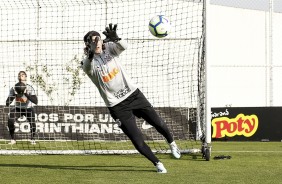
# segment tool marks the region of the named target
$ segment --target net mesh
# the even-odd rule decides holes
[[[119,56],[125,69],[160,115],[166,122],[182,152],[196,146],[197,132],[204,124],[204,98],[203,35],[204,22],[203,17],[204,5],[202,0],[173,0],[161,1],[139,0],[135,1],[111,0],[98,1],[90,0],[60,0],[27,0],[21,1],[7,0],[0,4],[1,10],[0,42],[1,72],[1,87],[0,142],[1,153],[61,153],[65,154],[86,153],[127,153],[134,148],[131,143],[111,117],[97,89],[80,68],[80,63],[83,57],[83,37],[89,30],[95,30],[101,33],[109,23],[117,23],[118,35],[128,43],[128,49]],[[36,91],[39,101],[38,106],[35,107],[36,115],[36,145],[29,144],[30,134],[30,126],[25,116],[20,118],[15,122],[17,145],[8,145],[10,138],[7,128],[8,114],[13,106],[5,107],[5,103],[9,90],[17,81],[17,75],[20,70],[26,71],[28,76],[27,83],[33,86]],[[168,152],[168,146],[161,135],[156,130],[141,119],[137,119],[137,123],[144,135],[146,142],[157,152]],[[168,36],[161,39],[152,36],[148,29],[149,20],[156,15],[165,15],[170,21],[172,27]]]

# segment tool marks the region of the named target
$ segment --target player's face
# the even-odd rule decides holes
[[[24,82],[24,80],[25,82],[27,77],[24,73],[20,73],[19,76],[20,81]]]
[[[98,36],[94,36],[93,35],[92,40],[95,41],[95,38],[98,37],[99,39],[97,43],[96,49],[95,50],[95,54],[100,54],[102,51],[102,41],[100,37]]]

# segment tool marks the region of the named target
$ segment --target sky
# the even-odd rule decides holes
[[[268,11],[270,2],[272,0],[210,0],[210,3],[216,5],[228,6],[233,7],[248,9],[251,9],[264,11]],[[273,0],[273,8],[274,12],[277,12],[282,13],[282,1],[280,0]]]

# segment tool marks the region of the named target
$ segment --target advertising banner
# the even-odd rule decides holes
[[[86,140],[128,140],[117,123],[111,117],[106,107],[93,107],[71,106],[35,106],[36,114],[36,129],[38,139]],[[211,119],[212,140],[249,141],[282,141],[282,122],[281,118],[282,112],[282,107],[225,107],[223,108],[212,108]],[[193,139],[196,133],[196,120],[197,114],[194,108],[159,107],[155,109],[165,121],[175,138],[182,140]],[[142,119],[136,118],[137,125],[141,130],[146,140],[163,140],[163,137],[150,125]],[[21,139],[29,139],[30,126],[25,117],[21,117],[15,122],[16,130],[16,136]],[[7,124],[9,108],[2,106],[0,116],[0,139],[10,139]]]
[[[225,108],[212,108],[211,116],[212,118],[212,140],[221,140],[244,141],[282,141],[282,107],[227,107]]]
[[[36,116],[36,125],[37,139],[76,140],[127,140],[126,136],[111,116],[107,108],[105,107],[94,107],[72,106],[35,106]],[[195,109],[181,108],[160,107],[155,109],[168,126],[169,128],[177,139],[188,139],[189,133],[189,128],[188,124],[190,121],[188,115],[191,114],[195,114]],[[163,136],[156,131],[156,129],[142,119],[136,118],[137,125],[141,130],[146,140],[164,140]],[[16,130],[15,130],[17,138],[25,139],[29,137],[30,127],[29,123],[24,115],[15,122]],[[10,108],[1,106],[2,112],[0,115],[0,139],[10,139],[7,125],[9,109]]]

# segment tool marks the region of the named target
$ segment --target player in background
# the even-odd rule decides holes
[[[84,71],[96,86],[99,90],[100,94],[109,110],[111,115],[125,134],[129,137],[136,149],[156,166],[158,173],[168,173],[164,166],[160,161],[153,153],[149,146],[145,142],[142,133],[137,126],[135,117],[142,118],[155,128],[161,134],[165,137],[170,146],[172,153],[175,158],[180,158],[181,156],[180,152],[166,124],[159,116],[143,94],[136,86],[131,79],[126,73],[117,57],[127,48],[126,43],[119,38],[116,32],[117,25],[110,24],[103,33],[107,37],[102,41],[99,33],[95,31],[88,32],[84,37],[85,46],[84,50],[86,57],[81,63]]]
[[[15,122],[19,117],[24,116],[26,117],[30,124],[31,138],[30,143],[32,144],[36,144],[35,140],[34,139],[36,129],[35,118],[35,111],[33,105],[38,103],[38,101],[34,88],[30,85],[26,83],[27,77],[26,72],[22,71],[21,70],[18,74],[18,78],[19,82],[15,84],[15,86],[10,89],[8,98],[7,98],[6,102],[6,106],[9,106],[15,99],[15,107],[11,108],[8,119],[8,125],[9,131],[11,138],[11,142],[8,144],[16,144],[15,135]]]

